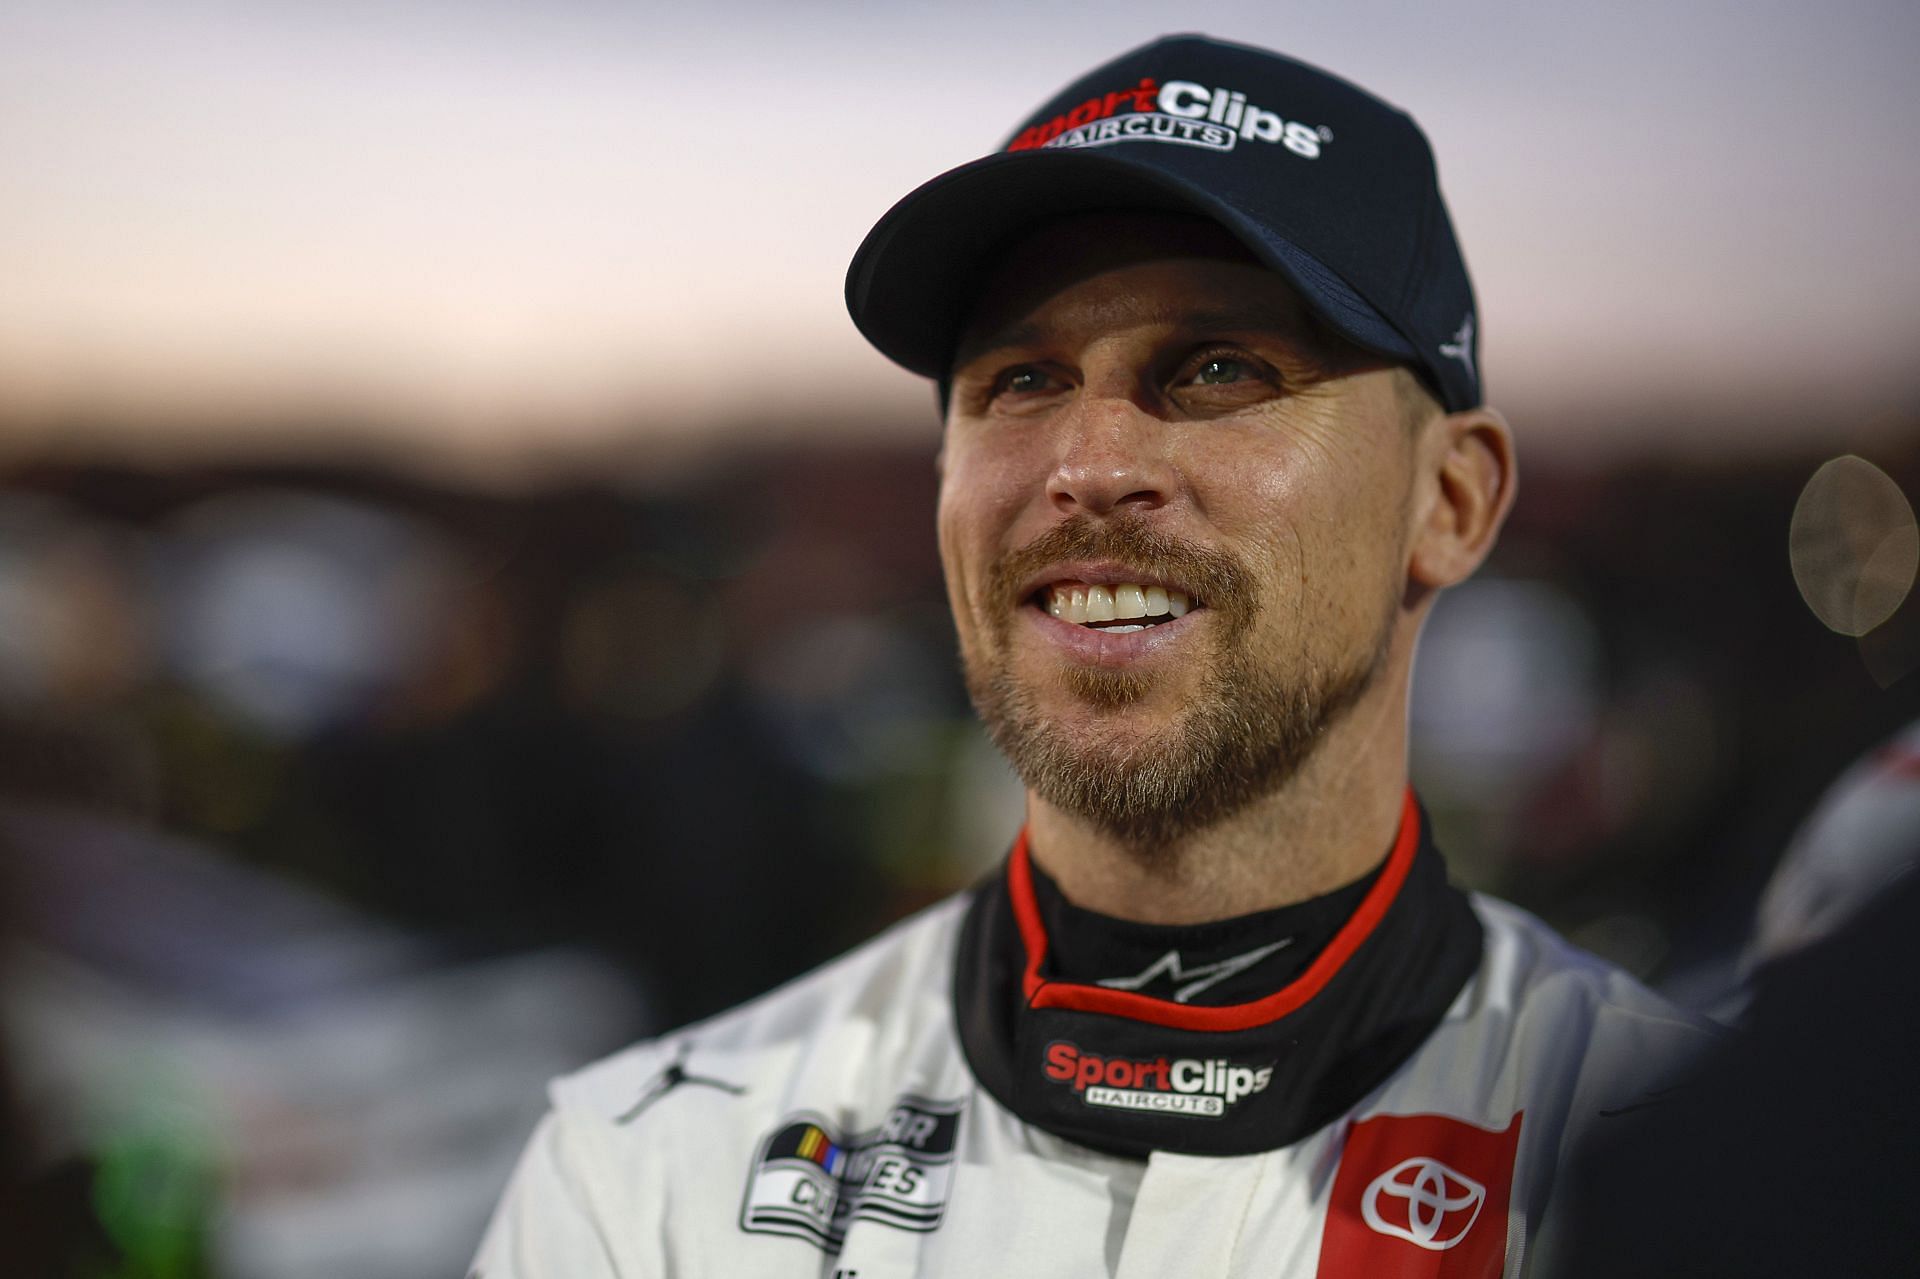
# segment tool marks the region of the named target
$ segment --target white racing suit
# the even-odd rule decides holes
[[[1550,1275],[1555,1177],[1571,1144],[1614,1111],[1658,1103],[1658,1081],[1710,1033],[1514,907],[1450,889],[1410,796],[1401,834],[1382,869],[1344,901],[1335,929],[1277,990],[1208,1007],[1141,993],[1142,978],[1069,983],[1050,967],[1048,922],[1023,845],[988,883],[903,923],[832,964],[727,1014],[631,1049],[552,1085],[552,1108],[537,1130],[474,1262],[476,1279],[720,1279],[1058,1276],[1465,1279]],[[1177,973],[1207,985],[1245,957]]]

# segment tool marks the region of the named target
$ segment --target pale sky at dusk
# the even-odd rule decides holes
[[[31,424],[56,414],[105,413],[186,439],[209,420],[295,416],[305,405],[357,411],[400,439],[496,454],[773,419],[806,428],[855,420],[931,432],[930,392],[861,343],[839,303],[846,260],[875,217],[924,178],[990,150],[1024,112],[1094,63],[1166,30],[1193,29],[1277,48],[1329,67],[1409,109],[1427,127],[1480,295],[1489,390],[1536,448],[1587,449],[1594,415],[1753,416],[1765,441],[1816,407],[1827,422],[1913,408],[1920,316],[1919,8],[1909,3],[1511,3],[1167,6],[980,3],[935,7],[735,5],[717,19],[648,4],[553,0],[548,5],[11,1],[0,8],[0,425],[18,454]]]

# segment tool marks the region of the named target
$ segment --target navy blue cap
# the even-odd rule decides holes
[[[1450,411],[1481,404],[1474,294],[1438,185],[1430,145],[1410,116],[1342,79],[1280,54],[1194,35],[1169,36],[1115,59],[1075,81],[1022,123],[1001,151],[938,176],[899,201],[873,228],[853,257],[845,288],[854,324],[883,354],[912,371],[945,381],[957,342],[993,259],[1034,224],[1067,214],[1109,210],[1165,210],[1209,217],[1234,235],[1260,262],[1284,276],[1331,328],[1359,346],[1412,367]]]

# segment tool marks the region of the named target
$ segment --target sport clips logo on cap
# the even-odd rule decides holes
[[[1241,1100],[1265,1090],[1271,1082],[1272,1066],[1252,1067],[1221,1059],[1105,1057],[1085,1051],[1071,1041],[1055,1040],[1048,1045],[1044,1055],[1044,1074],[1050,1081],[1070,1087],[1086,1105],[1191,1118],[1222,1118]]]
[[[1314,160],[1333,139],[1332,129],[1285,119],[1280,113],[1251,103],[1244,92],[1181,80],[1160,81],[1143,76],[1137,85],[1092,97],[1069,110],[1023,129],[1006,149],[1011,152],[1045,147],[1054,149],[1100,147],[1135,141],[1162,142],[1230,152],[1241,138],[1280,145],[1302,157]]]

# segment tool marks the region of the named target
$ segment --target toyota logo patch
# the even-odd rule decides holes
[[[1369,1183],[1361,1204],[1363,1218],[1368,1226],[1379,1233],[1403,1239],[1427,1250],[1444,1251],[1460,1243],[1472,1228],[1486,1199],[1485,1186],[1432,1157],[1417,1156],[1401,1162]]]
[[[1352,1124],[1346,1134],[1328,1208],[1317,1273],[1323,1279],[1500,1279],[1506,1259],[1509,1203],[1522,1117],[1516,1112],[1502,1129],[1485,1128],[1445,1114],[1378,1115]]]

